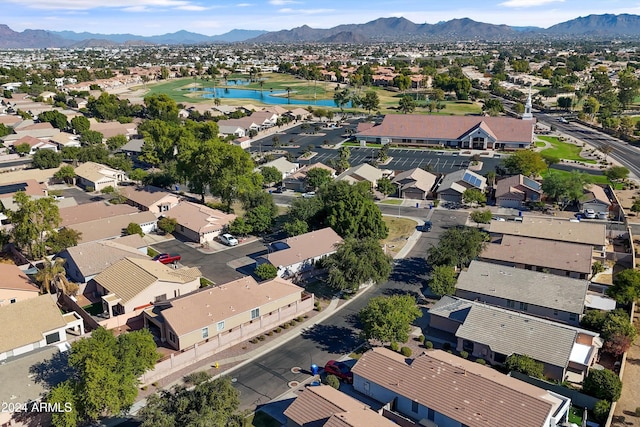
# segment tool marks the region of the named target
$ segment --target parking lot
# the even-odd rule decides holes
[[[252,272],[254,259],[259,256],[266,255],[267,251],[265,245],[260,241],[254,241],[233,247],[214,253],[205,253],[177,239],[173,239],[168,241],[151,245],[156,251],[163,253],[175,253],[181,255],[181,264],[191,267],[198,267],[201,271],[203,276],[217,284],[226,283],[244,277]]]

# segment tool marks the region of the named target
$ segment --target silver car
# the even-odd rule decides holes
[[[226,233],[219,236],[220,241],[224,244],[228,246],[234,246],[238,245],[239,242],[238,242],[237,238],[230,234]]]

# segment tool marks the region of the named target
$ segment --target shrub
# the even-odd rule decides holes
[[[411,348],[404,346],[400,349],[400,352],[403,356],[408,357],[409,357],[412,355],[412,351]]]
[[[543,378],[543,373],[544,367],[542,363],[536,361],[530,357],[525,355],[512,354],[508,357],[506,361],[505,366],[508,370],[513,371],[519,372],[532,377],[539,378]]]
[[[251,339],[249,341],[251,344],[255,344],[259,341],[255,338]]]
[[[101,190],[101,193],[104,194],[112,194],[116,191],[114,187],[110,185]]]
[[[157,224],[159,229],[168,234],[170,234],[174,232],[177,225],[177,220],[173,218],[168,217],[164,217],[159,220]]]
[[[460,353],[460,357],[465,358],[463,359],[468,359],[469,355],[470,354],[466,351],[461,351]]]
[[[205,371],[199,371],[186,375],[184,378],[184,382],[187,384],[192,385],[196,385],[204,382],[210,379],[212,377]]]
[[[418,341],[422,344],[424,344],[425,340],[425,336],[424,335],[420,335],[418,338]]]
[[[391,350],[394,351],[399,351],[399,344],[396,342],[391,342],[390,347]]]
[[[607,369],[601,370],[593,370],[592,368],[583,383],[583,392],[597,398],[612,402],[618,400],[621,394],[622,384],[620,378],[612,371]]]
[[[593,411],[594,416],[598,422],[602,423],[606,421],[608,417],[611,405],[609,401],[605,400],[599,400],[595,405]],[[636,408],[636,414],[638,414],[638,410]]]
[[[640,407],[636,407],[635,411],[635,415],[640,417]]]
[[[261,336],[256,337],[258,341],[264,341],[266,337],[263,335],[259,335]]]
[[[284,329],[288,329],[290,325],[288,323],[284,323],[284,324],[280,326]]]
[[[262,280],[269,280],[275,278],[277,275],[277,268],[269,263],[263,263],[258,266],[255,270],[255,274]]]
[[[279,327],[275,329],[274,330],[275,333],[280,333],[282,330],[283,329]]]
[[[486,365],[486,361],[482,358],[478,358],[477,360],[476,358],[476,362],[481,365]]]
[[[428,349],[432,349],[433,347],[433,343],[430,341],[426,341],[424,344],[425,348]]]
[[[339,379],[334,375],[329,374],[325,379],[325,383],[335,389],[339,389],[340,383]]]
[[[273,331],[271,331],[267,332],[268,337],[269,336],[272,336],[273,335]]]
[[[303,316],[298,316],[295,320],[298,322],[303,322],[304,320]]]
[[[153,382],[152,385],[152,386],[157,387],[158,385],[158,383],[157,382]]]
[[[96,189],[92,186],[86,186],[85,189],[86,192],[94,192],[95,190]]]

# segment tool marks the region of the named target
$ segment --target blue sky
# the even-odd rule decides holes
[[[15,30],[33,29],[87,31],[98,33],[130,33],[142,35],[154,35],[177,31],[182,29],[208,35],[222,34],[235,28],[272,31],[297,27],[306,24],[314,28],[329,28],[340,24],[363,23],[381,17],[402,16],[416,23],[435,23],[440,21],[466,17],[483,22],[521,26],[531,25],[545,27],[580,16],[608,13],[625,13],[640,14],[640,0],[397,0],[139,0],[2,0],[0,23],[6,24]]]

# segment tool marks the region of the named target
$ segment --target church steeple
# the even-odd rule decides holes
[[[532,102],[531,89],[531,85],[530,83],[528,96],[525,105],[525,110],[523,115],[522,116],[522,120],[531,120],[533,119],[532,110]]]

